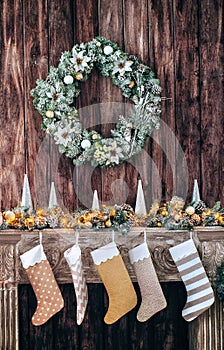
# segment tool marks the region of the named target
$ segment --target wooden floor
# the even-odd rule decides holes
[[[137,283],[134,284],[138,297],[139,302],[135,309],[111,326],[107,325],[102,321],[107,309],[108,299],[105,290],[102,284],[88,284],[89,300],[87,312],[84,320],[81,326],[76,326],[76,302],[74,290],[72,284],[65,284],[60,286],[65,302],[65,308],[51,319],[45,325],[38,327],[32,326],[31,319],[36,307],[36,298],[30,285],[19,285],[19,316],[20,350],[113,350],[188,350],[188,325],[181,316],[181,311],[185,303],[186,296],[184,285],[180,282],[161,283],[168,306],[167,308],[153,316],[150,320],[144,323],[139,323],[136,319],[136,314],[140,304],[140,291]]]

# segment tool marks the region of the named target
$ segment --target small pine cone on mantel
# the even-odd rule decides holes
[[[207,207],[205,203],[201,200],[196,203],[195,204],[195,209],[196,213],[202,213],[205,209],[206,211]]]
[[[121,210],[124,210],[128,212],[129,214],[129,212],[133,212],[133,208],[128,204],[127,203],[123,203],[120,207]]]
[[[198,214],[194,214],[192,215],[191,216],[191,217],[189,221],[195,226],[197,226],[201,224],[201,218]]]

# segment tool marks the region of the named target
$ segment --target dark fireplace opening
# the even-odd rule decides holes
[[[167,282],[161,284],[163,292],[167,302],[167,307],[150,318],[147,322],[141,323],[135,318],[141,302],[141,297],[138,283],[133,283],[138,297],[138,303],[135,308],[112,325],[106,325],[103,320],[105,314],[108,308],[108,297],[102,283],[88,283],[88,305],[85,317],[83,323],[78,327],[76,323],[76,299],[73,284],[61,284],[60,287],[65,303],[65,307],[45,324],[38,327],[32,325],[31,320],[36,308],[36,299],[31,285],[27,284],[19,285],[19,348],[23,350],[60,350],[139,350],[188,350],[188,324],[182,317],[181,313],[186,300],[186,292],[182,282]]]

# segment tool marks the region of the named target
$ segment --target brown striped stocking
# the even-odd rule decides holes
[[[187,300],[182,313],[183,318],[187,321],[192,321],[211,306],[214,302],[214,294],[208,278],[205,271],[201,261],[194,243],[191,238],[183,243],[169,249],[169,250],[174,261],[180,274],[181,278],[185,285],[187,293]]]

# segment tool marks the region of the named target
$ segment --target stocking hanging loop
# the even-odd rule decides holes
[[[39,244],[42,245],[42,231],[39,231]]]
[[[76,238],[75,243],[77,247],[78,245],[79,236],[79,232],[77,229],[75,232],[75,240]]]

